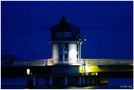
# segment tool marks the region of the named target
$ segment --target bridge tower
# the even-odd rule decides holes
[[[65,20],[64,16],[63,16],[59,24],[56,25],[50,28],[51,35],[52,51],[52,55],[53,63],[56,64],[61,64],[59,63],[66,64],[71,64],[69,65],[79,64],[81,61],[81,47],[83,40],[80,35],[80,27],[77,26],[70,23],[66,20]]]

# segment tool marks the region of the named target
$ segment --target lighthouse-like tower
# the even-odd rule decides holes
[[[60,63],[65,64],[76,65],[81,63],[81,47],[83,40],[80,36],[80,29],[79,27],[72,24],[67,21],[66,21],[64,17],[63,16],[59,24],[56,25],[50,28],[51,34],[52,51],[52,55],[53,63],[56,64],[62,64]]]

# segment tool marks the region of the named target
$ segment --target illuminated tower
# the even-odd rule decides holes
[[[72,24],[67,21],[66,21],[64,17],[63,16],[59,24],[56,25],[50,28],[51,34],[52,51],[52,57],[54,64],[58,64],[61,63],[66,64],[64,63],[74,65],[74,64],[78,65],[76,64],[80,64],[81,60],[81,47],[83,40],[80,36],[80,29],[79,27]]]

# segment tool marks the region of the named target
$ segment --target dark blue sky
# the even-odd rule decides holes
[[[28,59],[47,58],[51,58],[51,44],[48,42],[50,38],[50,34],[49,29],[52,25],[58,24],[62,16],[66,16],[64,17],[70,22],[76,25],[81,27],[81,34],[88,40],[83,44],[82,51],[82,57],[85,58],[107,58],[112,59],[110,58],[123,59],[132,59],[133,54],[133,45],[132,41],[133,37],[133,12],[133,6],[132,0],[131,2],[124,1],[126,2],[121,1],[117,2],[118,1],[106,2],[90,2],[92,1],[86,2],[36,2],[17,2],[13,1],[11,2],[3,2],[1,3],[2,13],[1,11],[2,17],[2,27],[1,32],[2,38],[1,42],[2,46],[2,54],[11,54],[15,55],[18,59]]]

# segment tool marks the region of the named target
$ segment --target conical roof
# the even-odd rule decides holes
[[[77,26],[70,23],[66,20],[64,16],[61,18],[61,19],[60,23],[50,28],[51,33],[51,37],[53,38],[50,38],[54,40],[55,39],[62,39],[60,40],[65,39],[63,40],[68,39],[73,40],[79,38],[80,31],[80,27]]]

